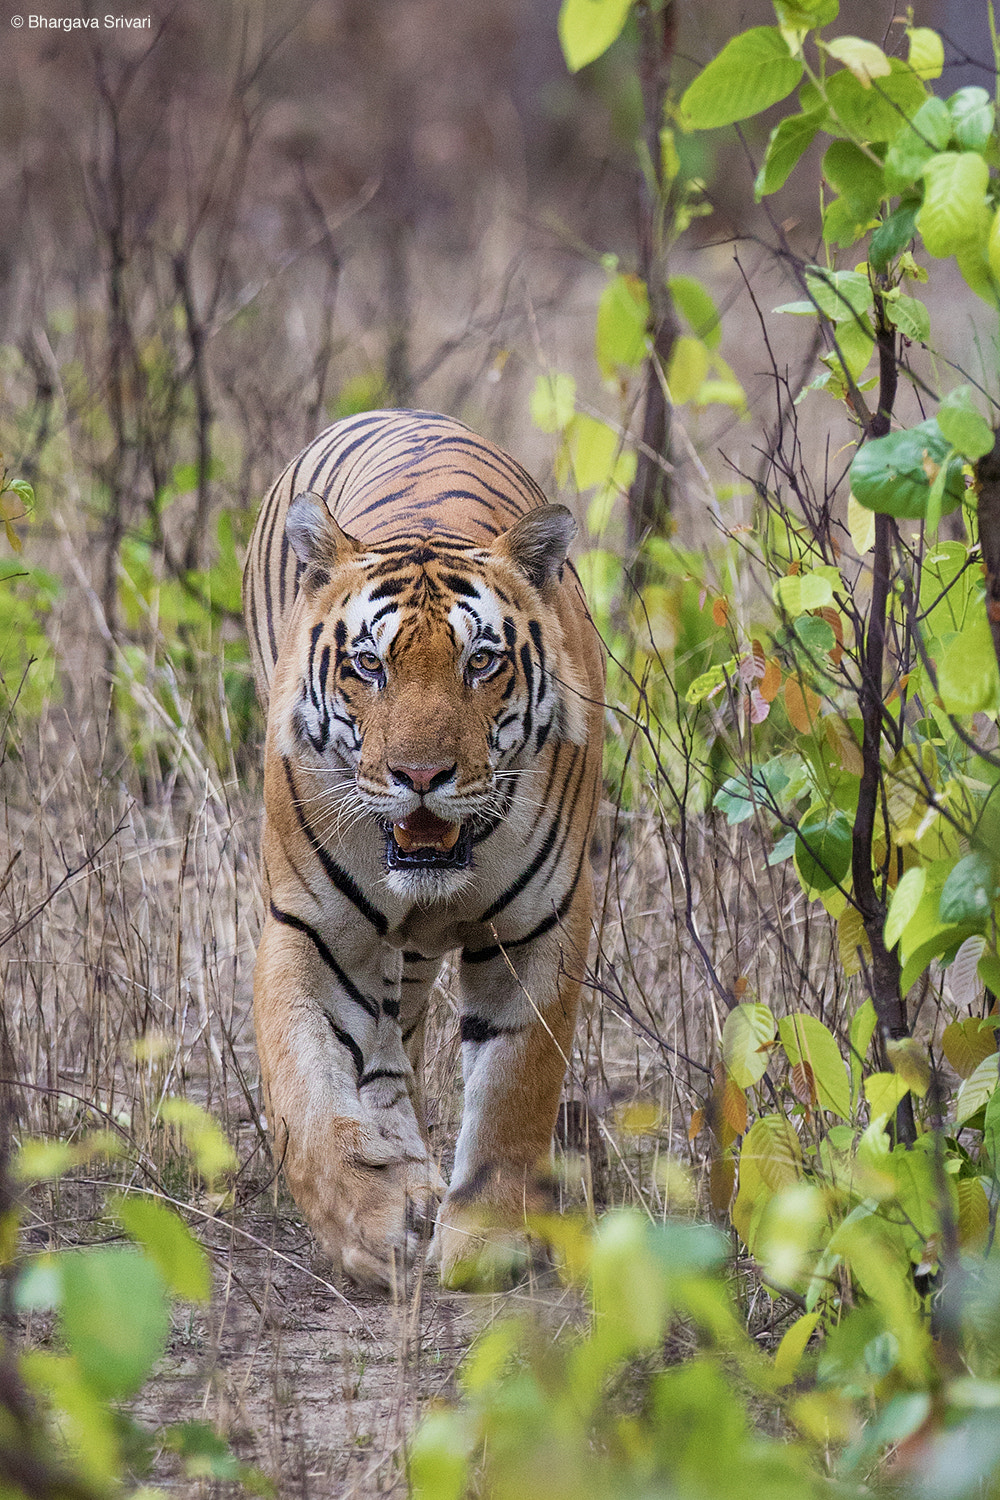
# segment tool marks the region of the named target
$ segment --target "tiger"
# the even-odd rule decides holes
[[[439,1203],[428,1256],[446,1287],[488,1282],[513,1244],[526,1245],[526,1218],[544,1202],[546,1170],[586,964],[593,903],[590,845],[601,786],[605,658],[577,574],[566,556],[577,527],[567,506],[550,504],[524,467],[458,420],[423,411],[388,410],[345,417],[320,434],[282,473],[262,504],[245,561],[243,599],[258,696],[267,714],[261,871],[265,912],[254,974],[254,1020],[266,1119],[275,1159],[326,1256],[358,1284],[392,1290],[414,1262]],[[443,958],[458,951],[463,1102],[450,1183],[445,1183],[430,1147],[421,1076],[427,1009]]]

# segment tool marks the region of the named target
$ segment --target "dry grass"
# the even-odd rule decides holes
[[[101,1210],[105,1182],[112,1179],[174,1203],[211,1252],[216,1296],[209,1312],[179,1313],[166,1358],[139,1405],[150,1425],[203,1414],[229,1434],[239,1455],[260,1465],[288,1496],[402,1492],[406,1437],[423,1403],[450,1390],[458,1361],[484,1325],[524,1300],[557,1324],[578,1314],[575,1298],[549,1282],[487,1299],[442,1294],[423,1276],[396,1302],[370,1298],[332,1277],[273,1172],[261,1129],[251,1017],[251,967],[260,918],[257,878],[258,796],[221,775],[204,754],[192,724],[181,724],[166,750],[158,719],[156,746],[128,755],[113,743],[108,714],[73,722],[54,704],[35,722],[12,715],[2,769],[6,877],[0,907],[5,1075],[16,1078],[17,1133],[75,1139],[94,1127],[112,1127],[123,1145],[121,1160],[33,1193],[23,1220],[27,1247],[80,1245],[114,1232]],[[687,1121],[704,1092],[721,1021],[720,1004],[684,925],[683,873],[668,823],[647,811],[613,833],[611,810],[601,843],[609,853],[592,978],[605,997],[587,1006],[571,1061],[560,1163],[567,1208],[641,1202],[652,1216],[689,1204],[667,1161],[686,1158],[700,1170],[699,1148],[686,1144]],[[740,972],[772,999],[786,969],[815,956],[816,934],[780,872],[746,869],[745,851],[700,828],[689,875],[696,883],[697,934],[728,984]],[[220,1206],[201,1189],[176,1141],[156,1118],[168,1095],[192,1097],[218,1118],[240,1159],[232,1196]],[[433,1132],[446,1162],[460,1107],[455,1000],[445,973],[427,1051]],[[832,980],[817,1002],[829,1017],[842,1004]],[[37,1318],[23,1330],[28,1341],[47,1340],[51,1328]],[[164,1455],[155,1477],[184,1488]]]

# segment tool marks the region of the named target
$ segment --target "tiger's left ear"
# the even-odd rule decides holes
[[[492,550],[499,555],[508,557],[536,588],[541,588],[556,575],[566,559],[569,547],[578,529],[572,514],[566,506],[559,504],[550,504],[529,512],[499,536]]]
[[[301,585],[307,594],[328,583],[331,570],[360,549],[356,540],[343,531],[329,512],[323,500],[314,493],[306,491],[295,496],[288,508],[285,526],[286,537],[296,556],[306,569]]]

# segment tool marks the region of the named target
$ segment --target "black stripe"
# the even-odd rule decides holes
[[[398,1070],[372,1069],[361,1076],[359,1080],[359,1088],[364,1087],[373,1082],[383,1079],[407,1079],[410,1074]]]
[[[349,998],[362,1008],[372,1019],[377,1020],[379,1016],[379,1007],[376,1002],[364,996],[338,963],[333,954],[316,931],[307,923],[293,914],[280,910],[272,899],[270,903],[270,911],[275,920],[300,932],[311,940],[320,956],[334,974]]]
[[[364,1067],[363,1053],[353,1037],[337,1025],[331,1018],[327,1017],[332,1030],[337,1039],[351,1054],[357,1079],[360,1080]]]
[[[369,902],[349,873],[336,863],[320,842],[303,813],[288,758],[282,756],[282,762],[298,821],[329,879],[337,888],[366,918],[381,936],[385,936],[388,926],[387,918]]]
[[[460,1038],[463,1043],[472,1043],[480,1045],[506,1034],[514,1034],[522,1028],[508,1028],[498,1027],[481,1017],[469,1014],[464,1014],[461,1019],[460,1026]]]
[[[500,896],[484,911],[478,920],[482,923],[488,922],[521,893],[539,871],[550,855],[563,822],[563,806],[566,792],[579,750],[574,746],[557,807],[544,841],[531,862]],[[580,783],[576,785],[578,793]]]
[[[505,941],[502,945],[493,945],[481,949],[471,950],[463,948],[461,956],[461,963],[475,964],[489,962],[505,952],[527,945],[553,928],[565,915],[568,910],[582,871],[583,859],[589,851],[584,847],[573,881],[557,908],[528,934],[520,938]]]

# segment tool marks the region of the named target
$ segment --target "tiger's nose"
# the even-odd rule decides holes
[[[457,761],[447,765],[443,764],[423,765],[389,765],[388,769],[393,778],[418,793],[426,793],[439,787],[449,780],[457,770]]]

